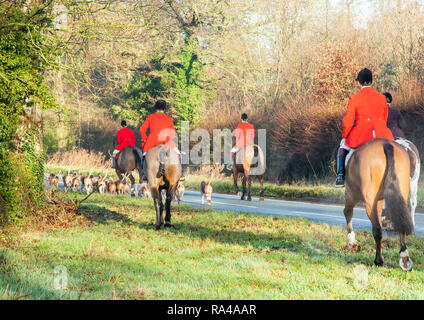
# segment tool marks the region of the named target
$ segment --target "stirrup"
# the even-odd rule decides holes
[[[337,177],[337,178],[335,182],[334,187],[339,188],[344,187],[345,185],[344,176],[341,174],[340,173]]]

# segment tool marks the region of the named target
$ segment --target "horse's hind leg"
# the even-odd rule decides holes
[[[161,227],[163,223],[163,205],[161,196],[161,192],[156,188],[152,189],[152,196],[154,200],[154,204],[156,212],[156,224],[155,226],[158,231]]]
[[[251,192],[251,187],[252,179],[249,175],[247,179],[248,183],[248,196],[247,200],[250,201],[252,201]]]
[[[237,184],[238,180],[238,172],[235,166],[234,165],[233,173],[234,185],[234,189],[237,196],[241,196],[241,193],[240,192]]]
[[[259,198],[260,196],[259,200],[260,202],[264,201],[264,191],[263,187],[264,179],[264,175],[262,175],[259,177],[260,185],[260,191]]]
[[[245,200],[246,194],[246,186],[247,178],[245,174],[243,175],[242,184],[242,191],[241,200]]]
[[[170,191],[173,189],[169,189],[167,190],[165,208],[166,212],[165,221],[164,227],[170,227],[171,225],[171,204],[173,196],[173,192]]]
[[[123,177],[121,171],[120,171],[116,168],[115,167],[115,171],[118,177],[119,181],[121,181]]]
[[[355,235],[353,228],[352,222],[353,214],[353,209],[357,202],[349,195],[351,193],[346,192],[345,199],[345,203],[344,214],[346,219],[348,236],[349,246],[353,252],[358,252],[360,249],[360,245],[358,241],[356,240]]]
[[[413,263],[409,256],[409,253],[406,246],[406,234],[404,233],[400,233],[400,244],[401,246],[399,256],[399,264],[403,271],[410,271],[412,268]]]
[[[371,216],[370,214],[372,225],[372,230],[373,234],[376,244],[376,257],[374,262],[376,266],[381,266],[384,264],[384,260],[382,256],[382,230],[381,215],[383,204],[383,200],[375,200],[375,204],[371,207],[369,203],[366,202],[365,205],[367,212],[371,209]]]
[[[135,179],[131,173],[129,176],[128,176],[131,182],[131,186],[130,189],[133,189],[133,187],[135,183]]]

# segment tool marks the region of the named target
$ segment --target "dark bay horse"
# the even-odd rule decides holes
[[[132,171],[137,170],[139,174],[139,183],[142,183],[142,166],[141,162],[142,156],[142,152],[138,148],[127,146],[119,152],[116,162],[115,170],[120,182],[123,178],[123,175],[127,175],[131,181],[131,187],[134,185],[135,181],[134,177],[131,175]]]
[[[154,204],[156,211],[156,229],[159,230],[164,223],[165,227],[171,227],[171,202],[175,195],[182,173],[181,166],[178,153],[174,150],[164,145],[158,145],[148,151],[145,157],[146,162],[145,173],[148,179],[148,184],[150,188],[152,196],[154,200]],[[165,211],[166,209],[165,224],[163,221],[163,213],[162,190],[166,190]],[[164,166],[164,174],[162,175],[159,171],[159,167],[161,160]]]
[[[376,244],[376,257],[374,261],[375,265],[380,266],[384,263],[382,255],[382,227],[381,216],[384,200],[386,205],[386,214],[392,222],[395,230],[400,233],[400,257],[399,264],[403,270],[411,270],[412,264],[406,245],[406,235],[414,233],[414,225],[407,207],[407,202],[409,191],[410,165],[410,158],[404,148],[395,142],[385,139],[372,139],[356,149],[348,163],[346,168],[345,191],[345,204],[344,213],[347,224],[349,246],[353,249],[359,250],[360,246],[355,237],[352,225],[353,209],[359,201],[364,201],[366,212],[372,224],[372,231]]]
[[[260,197],[259,202],[264,200],[263,192],[264,192],[263,186],[265,169],[265,160],[264,155],[260,147],[255,144],[251,144],[243,147],[236,153],[233,162],[233,171],[234,185],[235,191],[237,195],[241,196],[241,200],[245,200],[246,192],[246,181],[248,184],[248,189],[247,200],[250,201],[252,200],[251,195],[251,175],[255,176],[259,179],[260,185]],[[242,193],[240,193],[237,183],[239,174],[243,174],[242,187]]]

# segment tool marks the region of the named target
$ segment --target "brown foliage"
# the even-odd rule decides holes
[[[318,102],[326,102],[330,101],[334,103],[340,102],[353,93],[356,75],[361,68],[359,64],[349,50],[339,48],[339,47],[334,44],[330,43],[322,46],[322,52],[319,67],[313,76],[313,78],[315,85],[311,93]]]

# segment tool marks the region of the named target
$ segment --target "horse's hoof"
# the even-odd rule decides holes
[[[168,228],[172,227],[172,224],[169,222],[165,222],[164,227],[164,228]]]
[[[374,261],[374,265],[377,267],[379,267],[383,266],[384,262],[383,260],[379,260],[375,259]]]
[[[155,225],[155,229],[158,230],[162,229],[161,228],[161,225]]]
[[[361,247],[359,243],[360,242],[356,242],[352,244],[349,244],[350,251],[353,253],[356,253],[360,251],[361,249]]]
[[[399,259],[399,264],[402,270],[407,271],[411,271],[412,269],[413,263],[410,257],[404,257]]]
[[[264,197],[263,196],[259,198],[259,202],[263,202],[264,201]]]
[[[247,201],[252,201],[252,199],[253,198],[249,197],[248,196]]]

